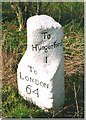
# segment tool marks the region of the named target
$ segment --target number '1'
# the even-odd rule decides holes
[[[47,62],[47,56],[46,58],[46,64]]]

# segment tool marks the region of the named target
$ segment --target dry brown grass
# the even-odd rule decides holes
[[[64,71],[65,83],[65,93],[66,97],[65,100],[65,104],[63,108],[53,115],[53,117],[72,117],[74,118],[79,117],[79,118],[83,117],[84,113],[84,94],[83,95],[84,89],[84,48],[83,39],[83,35],[79,34],[81,35],[77,34],[69,33],[70,34],[66,34],[64,38],[64,63],[65,67]],[[12,85],[14,90],[17,91],[17,72],[18,58],[21,53],[19,52],[18,54],[18,50],[16,53],[16,49],[15,47],[14,51],[9,53],[5,48],[3,49],[2,50],[3,66],[2,75],[2,79],[3,87],[4,91],[7,90],[10,85]],[[77,107],[78,105],[78,109]],[[24,51],[23,52],[24,54]]]

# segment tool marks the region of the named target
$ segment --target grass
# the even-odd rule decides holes
[[[38,117],[43,117],[41,116],[46,117],[48,117],[48,114],[47,114],[39,108],[31,103],[24,100],[17,92],[18,91],[14,92],[16,91],[14,90],[12,85],[11,84],[8,88],[8,90],[6,91],[3,90],[3,96],[2,94],[3,104],[3,113],[2,113],[5,117],[10,118],[8,117],[13,118],[26,118],[29,117],[27,118]]]
[[[2,38],[3,38],[2,42],[3,46],[2,44],[3,67],[3,71],[2,82],[3,83],[2,88],[2,117],[5,118],[61,118],[83,118],[84,116],[84,41],[83,28],[79,30],[75,29],[73,29],[77,31],[70,32],[72,31],[67,29],[70,29],[70,25],[66,28],[64,27],[65,34],[64,39],[64,53],[65,75],[64,74],[65,80],[65,103],[62,109],[59,110],[55,113],[51,110],[47,112],[44,111],[38,107],[33,104],[29,102],[24,100],[18,93],[17,89],[17,77],[16,73],[18,64],[26,49],[26,44],[27,40],[26,29],[21,32],[18,32],[18,28],[14,20],[13,22],[5,22],[7,23],[3,24],[2,31]],[[76,25],[74,28],[78,28]]]

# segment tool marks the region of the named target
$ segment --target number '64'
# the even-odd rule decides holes
[[[32,90],[32,86],[31,85],[27,85],[26,90],[27,94],[29,94],[33,93],[37,95],[37,97],[39,97],[39,93],[38,88],[34,90]]]

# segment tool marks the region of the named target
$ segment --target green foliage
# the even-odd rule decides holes
[[[83,73],[84,59],[84,32],[83,34],[84,29],[83,24],[84,24],[83,19],[83,3],[79,3],[73,2],[74,3],[69,3],[63,2],[65,3],[60,2],[56,3],[47,3],[42,2],[41,10],[42,14],[46,14],[49,15],[55,19],[55,20],[60,22],[64,28],[64,41],[63,39],[64,47],[65,68],[65,103],[63,108],[55,113],[51,110],[47,112],[44,111],[30,102],[26,101],[19,95],[17,90],[14,85],[8,85],[5,86],[3,81],[2,98],[2,103],[3,101],[2,108],[2,117],[11,118],[57,118],[61,117],[68,118],[68,117],[75,118],[80,117],[78,118],[83,118],[84,116],[84,88],[84,81],[83,83],[84,75],[83,77],[84,71]],[[12,73],[13,69],[16,77],[17,66],[21,58],[24,54],[26,50],[27,44],[27,37],[26,28],[21,32],[18,31],[18,24],[17,19],[15,14],[10,7],[10,3],[6,2],[8,3],[3,3],[3,14],[2,35],[2,51],[3,55],[4,67],[11,65],[12,69],[11,70],[11,74],[14,74]],[[38,3],[32,3],[31,1],[30,5],[32,5],[32,8],[30,8],[29,13],[29,17],[36,14],[36,4]],[[8,58],[9,59],[13,57],[13,62],[11,63],[9,61],[8,65],[6,60],[6,63],[4,57],[7,59]],[[76,88],[77,98],[75,98],[74,83]],[[7,78],[5,81],[10,81],[8,77],[9,77],[8,73],[7,75],[3,76]],[[77,111],[76,101],[77,99],[78,103],[79,113]],[[11,69],[7,69],[8,72]],[[7,86],[6,90],[5,88]]]
[[[68,2],[70,3],[66,2],[42,2],[41,5],[41,14],[45,14],[50,16],[54,18],[54,19],[62,24],[62,26],[66,26],[67,24],[71,23],[71,28],[68,29],[75,31],[73,30],[76,30],[76,25],[74,24],[78,24],[80,29],[80,27],[83,28],[84,24],[84,3],[82,2]],[[19,2],[19,6],[21,7],[23,13],[21,14],[23,14],[25,25],[26,23],[27,18],[29,18],[29,17],[37,14],[37,4],[39,3],[33,2],[29,2],[25,3],[21,2],[20,4]],[[4,23],[6,21],[8,21],[17,20],[17,17],[15,13],[12,9],[9,2],[5,3],[3,1],[2,6],[2,14]],[[24,10],[26,6],[26,8],[28,9]]]
[[[76,107],[75,102],[74,93],[73,89],[69,89],[71,90],[67,92],[65,98],[65,106],[67,106],[63,108],[57,112],[53,115],[53,113],[51,109],[50,112],[44,112],[43,110],[29,102],[24,100],[17,92],[18,91],[15,91],[12,85],[11,86],[10,85],[6,91],[5,92],[3,88],[2,95],[2,103],[3,101],[2,108],[2,115],[6,117],[7,118],[50,118],[54,117],[52,118],[63,117],[67,117],[71,115],[73,117],[75,115],[76,111]],[[81,97],[82,93],[80,93],[81,90],[82,91],[82,90],[81,86],[79,89],[80,91],[79,91],[78,95],[81,95],[79,96],[77,97],[80,97],[78,100],[78,102],[80,105],[79,104],[79,108],[80,114],[79,112],[80,118],[83,117],[83,102],[80,100],[83,100],[83,96],[81,99]],[[71,88],[73,88],[73,84],[71,84]],[[80,83],[78,84],[77,85],[77,86],[81,84]],[[71,82],[69,79],[69,78],[67,79]]]
[[[2,32],[3,41],[2,42],[2,51],[6,53],[8,54],[6,55],[12,54],[13,58],[17,61],[15,61],[15,67],[14,64],[12,65],[15,70],[17,69],[17,64],[18,64],[26,49],[27,43],[27,41],[26,30],[25,30],[21,32],[19,32],[17,26],[16,28],[16,24],[13,20],[13,22],[9,23],[8,22],[3,25]]]
[[[6,118],[30,118],[34,117],[34,118],[38,117],[42,118],[40,117],[49,117],[49,115],[45,112],[36,106],[31,103],[27,101],[27,102],[17,93],[18,92],[14,90],[12,84],[11,87],[10,85],[6,91],[3,90],[2,98],[3,102],[2,100],[3,103],[2,108],[3,108],[2,110],[2,114],[6,113],[5,114]]]
[[[12,10],[9,2],[2,2],[2,21],[5,22],[10,21],[10,22],[17,17],[16,16],[16,15],[13,10]]]
[[[25,43],[26,45],[26,31],[23,31],[22,33],[18,31],[18,30],[14,24],[13,23],[9,24],[11,23],[7,24],[9,23],[5,24],[5,26],[3,26],[2,34],[4,39],[4,41],[3,48],[4,46],[3,50],[4,48],[8,51],[6,52],[12,52],[12,54],[15,50],[17,50],[15,51],[20,53],[21,51],[22,53],[26,46]]]

